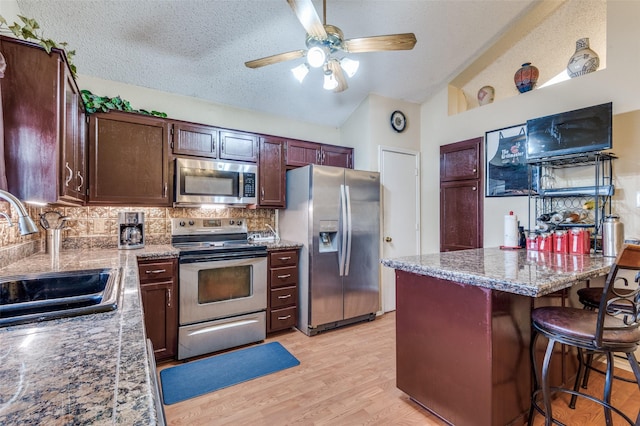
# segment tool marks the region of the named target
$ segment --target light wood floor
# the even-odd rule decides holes
[[[371,322],[363,323],[309,337],[295,330],[269,337],[266,341],[278,341],[302,362],[299,366],[172,405],[164,406],[168,425],[414,425],[445,425],[440,420],[409,399],[395,384],[395,313],[388,313]],[[556,417],[568,425],[603,425],[602,410],[587,401],[579,400],[577,410],[569,410],[564,399],[560,398],[554,402]],[[636,385],[615,381],[613,405],[620,407],[634,418],[640,407],[640,392]],[[603,380],[601,375],[593,374],[589,387],[592,392],[601,391]],[[179,364],[175,362],[158,366],[158,370]],[[535,425],[543,424],[542,417],[537,415]]]

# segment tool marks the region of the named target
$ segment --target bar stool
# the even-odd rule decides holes
[[[578,301],[583,305],[583,309],[592,310],[598,309],[604,290],[602,287],[588,287],[577,290]],[[582,377],[582,388],[587,389],[590,371],[594,371],[603,374],[607,372],[592,366],[593,357],[593,353],[588,353],[585,360],[579,359],[579,369],[574,386],[574,391],[578,390],[580,374],[584,368],[584,374]],[[624,289],[618,286],[615,293],[622,294],[631,293],[634,290]],[[614,375],[614,379],[621,380],[630,383],[634,383],[637,381],[620,376]],[[577,396],[573,394],[568,407],[575,408]],[[618,277],[619,280],[623,281],[625,288],[629,285],[628,280],[624,277]],[[627,306],[623,304],[616,306],[617,309],[624,310]],[[619,358],[620,355],[613,355]],[[638,281],[638,275],[635,280]],[[614,296],[613,293],[610,297]]]
[[[613,371],[613,353],[624,353],[639,384],[640,382],[640,368],[634,354],[640,343],[640,288],[632,292],[618,293],[614,285],[622,270],[640,271],[640,245],[626,245],[616,260],[607,276],[597,311],[568,307],[543,307],[532,310],[532,325],[533,333],[530,352],[534,375],[534,390],[532,394],[529,421],[531,426],[536,411],[545,415],[545,425],[549,426],[553,423],[562,424],[553,418],[551,403],[551,391],[559,391],[586,398],[603,406],[607,426],[612,424],[612,411],[618,414],[631,425],[640,425],[640,410],[635,421],[610,404],[611,398]],[[549,367],[554,348],[556,343],[576,347],[581,361],[585,352],[604,355],[607,360],[607,368],[603,398],[601,399],[572,389],[549,386]],[[541,374],[535,356],[535,344],[540,335],[548,339]],[[541,393],[542,400],[538,401]]]

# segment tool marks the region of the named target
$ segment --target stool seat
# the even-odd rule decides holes
[[[603,287],[590,287],[588,288],[582,288],[577,291],[577,295],[580,303],[587,309],[596,309],[599,307],[601,299],[603,295]],[[616,289],[616,292],[624,296],[631,294],[634,291],[626,289]],[[615,302],[613,305],[618,309],[624,309],[628,307],[628,305],[618,304],[616,306]]]
[[[593,350],[597,349],[602,350],[622,351],[626,349],[633,350],[638,347],[640,340],[640,328],[631,328],[625,327],[624,322],[616,317],[605,317],[605,329],[602,335],[602,344],[598,349],[594,343],[596,336],[596,326],[598,318],[597,312],[578,308],[564,307],[542,307],[535,309],[532,313],[532,322],[537,329],[546,333],[560,336],[561,340],[571,340],[571,343],[584,349]]]

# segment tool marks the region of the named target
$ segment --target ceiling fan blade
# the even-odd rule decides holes
[[[278,63],[300,58],[305,56],[305,50],[297,50],[278,54],[250,61],[245,62],[246,67],[251,68],[257,68]]]
[[[344,91],[348,88],[347,82],[342,69],[338,61],[334,59],[328,62],[327,65],[332,72],[338,84],[333,90],[336,93]]]
[[[344,50],[348,52],[355,53],[397,50],[411,50],[415,45],[417,40],[413,33],[404,33],[402,34],[397,34],[376,36],[350,39],[344,41]]]
[[[311,1],[312,0],[287,0],[288,3],[305,29],[308,35],[323,40],[327,38],[327,34],[321,21]]]

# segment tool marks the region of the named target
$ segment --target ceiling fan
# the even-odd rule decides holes
[[[293,69],[294,76],[301,82],[309,71],[309,66],[317,68],[323,67],[324,77],[324,88],[336,92],[342,92],[348,88],[344,72],[350,77],[354,75],[358,67],[358,62],[345,57],[340,59],[333,57],[337,52],[356,53],[397,50],[411,50],[415,46],[416,38],[413,33],[394,34],[350,39],[344,39],[343,33],[338,27],[326,24],[326,0],[323,0],[323,22],[318,16],[311,0],[286,0],[307,32],[306,44],[307,48],[278,54],[246,62],[245,65],[250,68],[256,68],[296,59],[306,57],[306,62]]]

